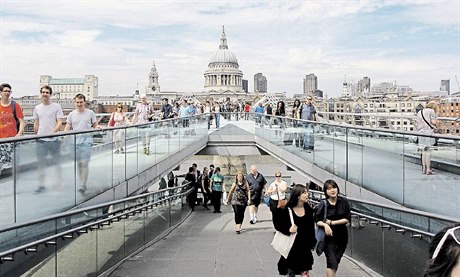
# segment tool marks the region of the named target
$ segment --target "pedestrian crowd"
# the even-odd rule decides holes
[[[221,213],[221,205],[231,205],[234,213],[235,233],[238,235],[244,232],[243,224],[247,207],[249,215],[249,224],[253,225],[259,222],[258,211],[261,204],[266,203],[270,209],[275,230],[285,236],[294,236],[293,242],[288,252],[280,257],[277,266],[280,275],[289,276],[308,276],[314,261],[313,252],[326,255],[326,267],[325,272],[328,277],[335,276],[340,262],[348,243],[348,230],[347,225],[351,219],[351,214],[349,202],[345,197],[340,195],[340,190],[336,182],[328,179],[323,185],[325,199],[315,206],[309,202],[309,186],[293,183],[290,188],[282,177],[282,173],[278,170],[273,174],[275,179],[270,185],[263,174],[259,172],[256,165],[251,165],[249,173],[239,172],[227,179],[222,174],[220,169],[212,164],[208,167],[204,167],[201,173],[194,162],[189,169],[185,177],[191,191],[187,200],[191,210],[195,211],[196,205],[202,205],[204,209],[209,210],[209,200],[213,207],[213,213]],[[321,249],[318,253],[319,244],[314,229],[323,229],[324,237],[321,241]],[[201,190],[203,198],[196,197]]]

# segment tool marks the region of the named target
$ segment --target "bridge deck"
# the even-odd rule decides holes
[[[259,222],[253,226],[248,223],[248,212],[246,211],[242,234],[235,233],[234,216],[231,206],[224,206],[221,214],[216,214],[199,207],[177,228],[161,240],[133,256],[122,264],[122,265],[109,276],[225,276],[278,276],[277,265],[279,255],[271,248],[270,243],[274,234],[274,230],[269,209],[266,205],[261,205],[259,211]],[[337,272],[337,276],[377,276],[377,274],[368,270],[364,270],[344,256]],[[315,262],[309,276],[325,276],[325,258],[323,254],[320,258],[314,253]]]

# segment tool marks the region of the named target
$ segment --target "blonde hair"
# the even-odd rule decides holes
[[[436,113],[438,110],[438,106],[436,102],[435,101],[431,101],[427,103],[425,108],[428,108],[433,109]]]

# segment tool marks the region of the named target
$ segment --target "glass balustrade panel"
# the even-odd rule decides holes
[[[57,271],[57,276],[73,276],[77,275],[82,276],[87,276],[97,272],[97,254],[98,250],[97,237],[97,230],[92,230],[85,234],[81,234],[71,239],[57,239],[57,253],[56,257]]]
[[[140,211],[138,212],[132,212],[128,218],[122,221],[124,225],[125,231],[125,256],[128,256],[146,243],[145,238],[145,211]]]
[[[102,226],[101,228],[96,231],[97,235],[97,266],[99,274],[105,271],[119,262],[125,257],[124,252],[125,244],[124,246],[125,236],[125,226],[122,221],[115,220],[109,225]]]
[[[139,131],[138,127],[127,127],[126,130],[126,139],[125,143],[126,147],[125,155],[126,173],[126,178],[129,179],[137,175],[138,173],[139,164],[138,162],[139,156],[144,155],[142,145],[141,141],[140,143]]]
[[[403,204],[404,200],[403,189],[403,172],[404,156],[403,158],[404,149],[399,137],[395,134],[381,131],[365,131],[366,137],[363,138],[363,159],[365,162],[363,165],[363,187],[382,196],[398,203]]]
[[[77,134],[75,147],[76,153],[76,184],[77,204],[93,197],[101,192],[111,188],[113,183],[112,178],[112,164],[113,154],[112,150],[113,134],[112,130],[108,130],[104,131],[100,131],[83,134]]]
[[[113,175],[112,180],[113,178],[113,185],[120,184],[126,180],[126,169],[127,165],[126,161],[126,156],[128,151],[126,142],[127,140],[127,131],[128,129],[123,128],[117,129],[112,131],[113,135],[112,134],[113,139],[112,150],[113,154],[112,156],[113,160],[112,163],[113,167],[112,169]]]
[[[348,136],[348,158],[347,162],[348,174],[348,181],[356,185],[361,186],[363,185],[363,166],[365,162],[363,158],[363,150],[364,146],[363,142],[365,138],[365,132],[362,130],[349,128],[347,136]]]
[[[56,245],[49,245],[41,244],[36,247],[32,247],[27,250],[29,251],[33,250],[38,252],[26,252],[22,251],[14,254],[14,261],[8,261],[0,264],[0,276],[44,276],[48,277],[53,276],[58,276],[56,270],[56,258],[55,254],[56,250]]]
[[[64,135],[55,137],[39,139],[32,139],[16,143],[15,154],[15,178],[16,188],[14,192],[16,199],[16,222],[23,222],[70,209],[75,205],[75,160],[76,156],[75,147],[75,135]],[[53,201],[49,201],[52,197]]]
[[[15,154],[15,148],[16,148],[14,143],[0,143],[0,151],[12,154],[10,156],[3,154],[0,158],[0,197],[1,201],[0,208],[0,226],[4,226],[12,224],[16,222],[17,213],[15,204],[16,200],[15,187],[15,180],[14,176],[16,168],[15,162],[13,158]]]

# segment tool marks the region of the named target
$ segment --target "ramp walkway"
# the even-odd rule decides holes
[[[273,250],[270,244],[274,234],[274,230],[271,218],[271,214],[267,206],[261,205],[259,209],[259,221],[253,225],[249,224],[247,210],[243,226],[243,232],[239,235],[235,233],[234,214],[231,206],[222,206],[223,214],[216,214],[199,207],[179,226],[165,237],[154,244],[137,253],[127,260],[113,272],[107,276],[117,277],[136,276],[255,276],[279,276],[277,269],[277,264],[279,257],[278,253]],[[361,267],[351,259],[344,256],[336,276],[380,276],[376,273]],[[310,276],[325,276],[326,264],[324,254],[320,257],[313,253],[315,261]]]

